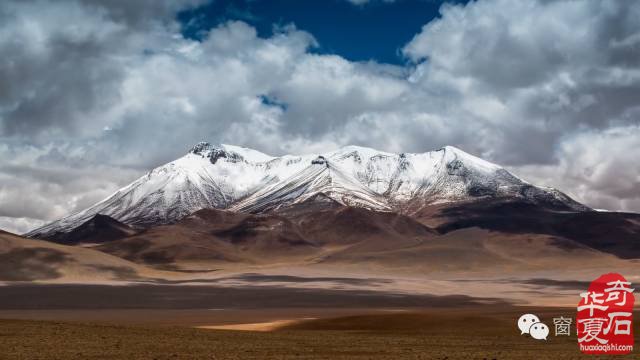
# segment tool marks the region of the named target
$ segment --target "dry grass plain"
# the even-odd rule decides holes
[[[457,308],[453,309],[430,309],[418,311],[364,314],[326,318],[304,321],[268,332],[196,329],[187,326],[117,325],[105,323],[89,323],[22,320],[0,320],[0,359],[7,359],[576,359],[597,357],[582,355],[578,352],[575,334],[569,337],[550,334],[548,341],[537,341],[525,335],[520,335],[515,326],[518,314],[531,311],[539,314],[543,321],[550,323],[553,316],[572,316],[575,310],[570,308]],[[633,354],[617,358],[637,359],[640,354],[637,348]],[[635,333],[640,331],[636,312]]]

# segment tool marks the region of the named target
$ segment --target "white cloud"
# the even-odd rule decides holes
[[[352,62],[335,55],[322,55],[309,51],[318,45],[312,34],[290,25],[276,29],[272,37],[259,37],[252,26],[237,21],[220,24],[199,42],[183,38],[173,17],[176,11],[195,2],[166,1],[105,3],[87,0],[50,2],[8,1],[0,6],[0,86],[0,217],[51,220],[93,202],[142,174],[145,170],[181,155],[195,142],[205,140],[249,146],[274,154],[309,152],[352,143],[393,151],[424,151],[450,144],[511,167],[526,177],[566,190],[593,207],[640,210],[635,192],[640,168],[620,165],[639,155],[634,138],[614,135],[622,130],[636,135],[640,108],[640,50],[637,39],[640,33],[640,4],[635,2],[563,1],[480,1],[442,8],[442,17],[429,22],[402,50],[412,63],[404,67],[385,64]],[[598,150],[586,151],[592,142]],[[606,149],[610,156],[596,156]]]
[[[558,153],[559,163],[545,166],[523,166],[513,169],[518,174],[539,184],[560,187],[578,200],[596,207],[614,210],[631,211],[640,211],[640,164],[637,160],[640,147],[640,126],[636,125],[610,128],[604,131],[588,131],[569,136],[561,144]]]
[[[36,219],[24,218],[8,217],[0,216],[0,229],[16,234],[22,234],[28,232],[28,231],[43,225],[47,222],[42,220]]]

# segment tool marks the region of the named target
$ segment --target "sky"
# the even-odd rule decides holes
[[[451,145],[501,165],[534,184],[556,187],[591,207],[640,212],[640,1],[489,0],[445,2],[421,0],[252,0],[236,1],[182,0],[4,0],[0,4],[0,228],[20,233],[92,205],[157,166],[179,157],[200,140],[246,146],[271,154],[324,152],[344,145],[360,145],[393,152],[423,152]]]

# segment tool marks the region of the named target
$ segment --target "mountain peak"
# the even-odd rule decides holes
[[[200,142],[194,145],[193,146],[189,152],[190,154],[194,154],[198,155],[207,156],[211,151],[216,150],[224,150],[224,148],[220,145],[214,145],[208,142],[204,141],[200,141]]]
[[[191,154],[199,155],[206,158],[210,158],[212,163],[215,164],[218,159],[222,157],[226,158],[232,161],[241,161],[243,160],[254,163],[265,162],[274,159],[274,157],[253,149],[234,145],[224,144],[212,144],[208,142],[202,141],[193,146],[188,153]]]
[[[320,155],[311,161],[311,164],[314,165],[326,165],[328,168],[328,163],[325,157]]]
[[[489,173],[497,171],[503,169],[500,166],[473,155],[458,148],[453,146],[447,145],[437,151],[444,151],[444,158],[448,164],[452,164],[452,162],[454,166],[456,161],[461,162],[468,165],[471,165],[478,170]]]
[[[201,156],[205,158],[209,158],[210,162],[214,165],[220,158],[224,158],[231,162],[239,162],[245,159],[241,155],[235,152],[227,150],[224,145],[216,144],[216,145],[206,142],[199,142],[190,149],[189,153]]]

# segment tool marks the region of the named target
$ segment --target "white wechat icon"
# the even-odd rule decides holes
[[[535,323],[530,327],[529,332],[532,338],[539,340],[547,340],[547,337],[549,333],[549,329],[547,325],[543,323],[539,322]]]
[[[549,330],[548,326],[540,321],[539,317],[533,314],[523,314],[518,320],[518,327],[522,334],[530,334],[532,338],[539,340],[546,340],[549,333]]]
[[[524,334],[529,334],[529,330],[531,326],[535,323],[539,323],[541,321],[540,320],[536,315],[532,314],[523,314],[518,320],[518,327],[521,331],[521,335]]]

